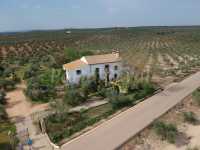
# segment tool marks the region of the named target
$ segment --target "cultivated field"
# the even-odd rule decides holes
[[[89,50],[95,53],[100,53],[112,50],[113,49],[119,49],[124,58],[124,63],[129,65],[132,68],[138,72],[143,73],[150,73],[155,79],[160,81],[164,79],[164,77],[175,77],[179,78],[194,72],[200,65],[200,27],[143,27],[139,28],[116,28],[96,29],[70,30],[71,34],[66,32],[69,30],[48,31],[37,31],[12,34],[14,33],[0,35],[0,56],[10,61],[10,62],[23,64],[30,60],[29,58],[38,57],[51,54],[60,66],[61,65],[66,62],[63,57],[64,52],[64,48],[72,48],[80,51]]]
[[[133,105],[135,100],[139,100],[147,95],[151,94],[155,84],[151,84],[150,79],[164,87],[174,81],[180,80],[189,75],[199,70],[200,66],[200,27],[195,26],[191,27],[148,27],[126,28],[85,29],[71,29],[52,31],[38,31],[15,33],[4,33],[0,34],[0,89],[3,89],[0,94],[3,95],[3,100],[8,91],[15,89],[20,82],[25,83],[27,88],[23,91],[32,104],[37,104],[50,102],[59,104],[51,107],[60,113],[58,117],[50,116],[50,118],[46,119],[47,127],[53,131],[49,130],[50,136],[54,142],[59,143],[88,126],[90,126],[116,112],[115,107],[122,104],[122,106]],[[75,106],[83,103],[91,98],[96,94],[102,98],[106,98],[112,86],[100,86],[96,81],[96,88],[90,88],[90,82],[83,82],[79,87],[70,89],[65,86],[63,81],[64,77],[64,73],[62,69],[62,65],[85,55],[89,55],[110,52],[114,49],[120,50],[124,65],[130,71],[136,73],[130,76],[130,80],[125,79],[118,83],[120,87],[126,82],[129,93],[118,95],[112,99],[109,99],[109,107],[102,106],[97,109],[90,109],[90,110],[69,115],[63,119],[62,117],[68,115],[68,109]],[[0,107],[0,111],[5,111],[5,103]],[[68,124],[70,121],[70,116],[72,123]],[[68,128],[63,128],[64,124]],[[8,141],[3,143],[9,143]],[[63,131],[60,130],[62,127]]]

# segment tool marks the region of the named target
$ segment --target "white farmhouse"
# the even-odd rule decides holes
[[[66,80],[70,83],[75,83],[75,84],[79,82],[81,77],[89,77],[93,76],[98,75],[101,80],[105,79],[110,80],[115,79],[120,76],[122,70],[121,59],[118,52],[114,52],[110,54],[97,55],[89,56],[85,56],[79,59],[63,65],[63,69],[65,70],[66,74]]]

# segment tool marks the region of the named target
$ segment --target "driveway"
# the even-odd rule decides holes
[[[162,92],[152,97],[122,113],[110,120],[102,124],[96,128],[69,142],[65,144],[60,148],[63,150],[83,150],[81,149],[88,150],[114,150],[120,146],[129,139],[148,126],[155,120],[172,108],[190,94],[196,89],[200,86],[200,72],[199,72],[177,84],[173,84],[167,88]]]
[[[6,107],[6,110],[8,114],[8,117],[15,123],[17,131],[18,137],[21,143],[27,143],[28,135],[33,141],[33,146],[34,150],[50,150],[51,148],[47,139],[46,140],[46,136],[40,133],[38,133],[37,129],[34,124],[32,119],[31,118],[31,114],[36,112],[40,112],[45,110],[48,109],[48,104],[33,104],[27,100],[25,95],[24,94],[23,90],[27,87],[24,86],[26,85],[22,83],[23,84],[17,85],[16,89],[12,91],[7,93],[7,101],[8,103]],[[24,150],[29,150],[29,147],[25,145],[24,148]]]
[[[7,112],[9,117],[10,118],[14,120],[19,117],[26,117],[30,115],[35,112],[44,110],[48,108],[48,104],[33,104],[29,101],[27,100],[26,96],[25,96],[23,91],[26,87],[24,83],[17,85],[16,89],[12,91],[7,93],[7,104],[8,102],[6,109]]]

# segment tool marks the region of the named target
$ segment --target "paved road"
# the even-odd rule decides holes
[[[156,119],[165,113],[171,108],[175,106],[176,104],[180,102],[189,95],[196,89],[200,86],[200,72],[198,72],[178,84],[174,84],[167,88],[162,92],[152,97],[130,109],[124,112],[112,119],[106,122],[94,129],[71,141],[67,143],[60,148],[63,150],[111,150],[115,149],[149,125]]]

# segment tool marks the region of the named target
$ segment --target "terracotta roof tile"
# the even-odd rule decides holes
[[[85,56],[85,58],[89,65],[90,64],[96,64],[109,63],[121,61],[121,58],[116,54],[106,54],[102,55],[98,55],[90,56]]]
[[[67,69],[71,70],[80,68],[88,64],[90,65],[95,64],[101,64],[108,63],[117,62],[121,61],[121,57],[119,57],[119,55],[115,53],[110,54],[97,55],[89,56],[82,57],[85,58],[86,62],[85,62],[80,59],[73,61],[69,63],[63,65],[64,68]]]
[[[88,65],[79,59],[74,61],[73,61],[69,63],[63,65],[64,68],[67,69],[71,70],[80,68],[86,65]]]

